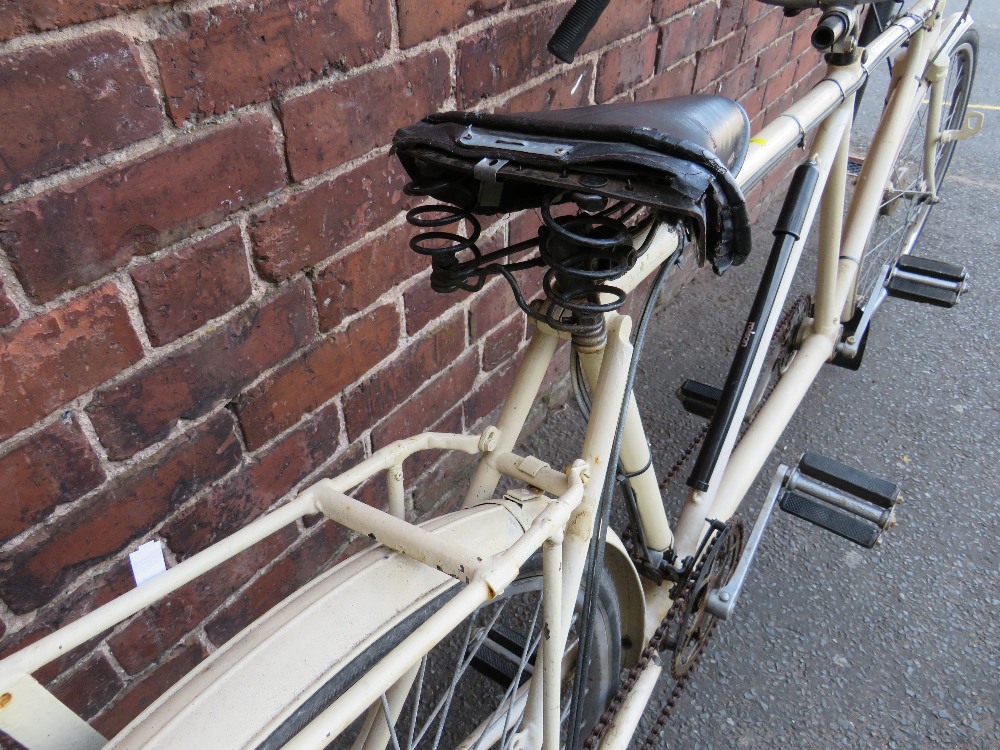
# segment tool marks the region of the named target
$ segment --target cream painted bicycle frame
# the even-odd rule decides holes
[[[512,452],[562,335],[538,325],[496,424],[477,437],[428,433],[391,444],[343,475],[317,483],[290,502],[151,581],[0,662],[0,726],[32,750],[103,747],[106,741],[30,677],[32,672],[120,622],[298,518],[318,511],[358,532],[375,535],[380,543],[427,565],[428,574],[442,570],[465,584],[457,595],[401,643],[292,740],[286,748],[320,748],[358,716],[369,711],[368,732],[354,747],[383,750],[388,740],[382,712],[397,715],[413,677],[415,664],[469,614],[514,580],[527,558],[543,550],[544,620],[554,637],[544,643],[540,668],[518,700],[525,710],[516,748],[558,748],[563,653],[604,483],[632,352],[629,318],[609,313],[607,346],[579,351],[594,398],[580,459],[564,473]],[[853,309],[856,270],[888,176],[913,111],[930,94],[929,134],[939,130],[942,96],[930,51],[946,63],[950,49],[937,49],[943,38],[954,44],[971,20],[955,15],[943,20],[944,1],[922,0],[869,47],[864,62],[829,69],[827,77],[755,136],[737,180],[744,190],[754,185],[812,132],[816,135],[808,157],[818,165],[821,180],[807,213],[807,228],[820,213],[819,258],[814,299],[815,313],[791,365],[739,443],[736,438],[753,388],[748,388],[707,491],[691,491],[674,528],[665,515],[637,403],[630,395],[620,459],[628,472],[647,469],[632,480],[645,539],[654,550],[674,549],[680,559],[696,552],[708,519],[727,520],[737,509],[823,364],[832,358],[841,334],[841,315]],[[405,521],[402,462],[409,454],[426,449],[458,450],[481,457],[464,502],[468,508],[492,499],[501,476],[512,477],[556,497],[524,520],[524,533],[505,550],[484,559],[460,545],[441,543],[433,534]],[[854,94],[872,69],[908,40],[907,52],[898,59],[889,103],[859,177],[845,222],[843,218]],[[628,293],[653,273],[681,246],[681,228],[662,223],[649,249],[616,285]],[[603,748],[625,748],[661,668],[651,663],[606,735]],[[344,494],[381,471],[386,473],[390,512],[378,511]],[[647,585],[636,606],[645,614],[646,638],[671,605],[667,588]],[[784,301],[805,242],[805,236],[796,244],[779,292]],[[931,174],[935,140],[930,135],[925,146],[926,171]],[[771,338],[778,314],[767,321],[763,340]],[[750,376],[756,380],[764,357],[763,347]]]

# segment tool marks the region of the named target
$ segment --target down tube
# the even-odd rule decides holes
[[[753,466],[730,460],[754,389],[751,385],[746,388],[728,433],[725,438],[716,469],[706,491],[692,490],[682,510],[676,531],[676,550],[680,558],[695,554],[709,519],[726,520],[735,512],[764,462]],[[809,158],[817,164],[820,172],[817,188],[809,205],[804,226],[811,227],[846,131],[850,124],[853,111],[853,98],[849,97],[821,126]],[[796,272],[803,248],[809,233],[808,228],[793,246],[792,255],[780,285],[776,313],[768,322],[765,340],[769,340]],[[767,435],[766,451],[761,451],[766,459],[787,423],[786,418],[772,434]],[[750,378],[752,384],[759,376],[768,347],[762,347],[754,363]],[[737,493],[732,492],[734,480],[743,489]],[[763,418],[763,409],[755,422]]]

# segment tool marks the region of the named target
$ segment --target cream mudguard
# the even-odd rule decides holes
[[[617,427],[632,354],[631,318],[608,313],[606,344],[578,351],[594,400],[580,458],[564,471],[513,452],[562,334],[539,324],[495,426],[473,436],[427,433],[389,445],[345,474],[317,483],[288,503],[149,582],[0,662],[0,728],[31,750],[119,748],[267,748],[275,732],[317,690],[328,690],[329,706],[291,735],[286,748],[322,748],[357,719],[369,715],[354,746],[385,749],[390,740],[384,717],[397,717],[423,657],[473,611],[506,590],[528,561],[542,559],[545,639],[531,679],[516,693],[513,711],[521,718],[514,748],[559,748],[565,653]],[[754,389],[746,389],[705,489],[691,491],[675,524],[666,517],[636,400],[629,396],[620,459],[634,491],[643,540],[651,550],[670,551],[678,559],[696,556],[709,519],[726,520],[736,511],[818,372],[842,347],[842,322],[853,313],[857,269],[905,131],[917,107],[930,101],[924,170],[932,175],[937,144],[975,134],[983,117],[973,112],[960,127],[941,134],[942,78],[950,53],[972,20],[960,14],[942,17],[944,2],[921,0],[879,37],[854,64],[830,68],[828,76],[754,137],[737,181],[746,192],[787,154],[806,142],[819,180],[805,208],[805,228],[820,216],[818,268],[812,318],[805,320],[795,358],[741,440],[737,438]],[[30,678],[31,673],[296,520],[317,512],[379,543],[309,584],[230,641],[109,742]],[[402,461],[419,450],[456,450],[479,458],[462,510],[417,526],[405,519]],[[610,533],[605,556],[621,604],[625,667],[635,663],[641,648],[671,606],[670,587],[641,582],[620,542]],[[843,224],[854,97],[872,69],[906,44],[906,53],[897,58],[891,101],[863,166]],[[682,250],[683,225],[659,223],[635,266],[615,284],[630,292]],[[663,668],[654,660],[647,665],[603,739],[604,748],[625,748]],[[795,241],[762,337],[768,341],[774,331],[808,232]],[[350,497],[350,492],[379,473],[386,475],[390,511],[382,512]],[[479,726],[484,748],[500,736],[501,727]],[[751,364],[751,383],[760,375],[766,350],[764,346]],[[526,488],[504,493],[496,489],[504,476]]]

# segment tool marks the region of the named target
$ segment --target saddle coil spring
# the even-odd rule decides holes
[[[493,274],[503,276],[510,286],[519,307],[532,318],[561,331],[584,336],[598,335],[603,329],[603,314],[621,308],[625,301],[625,292],[609,283],[629,271],[637,257],[631,234],[635,229],[624,222],[642,210],[639,205],[620,203],[604,208],[605,198],[598,199],[603,210],[593,213],[581,212],[572,216],[552,216],[553,205],[571,201],[575,198],[558,189],[546,192],[541,208],[542,225],[537,237],[484,254],[479,245],[483,226],[472,210],[452,203],[435,203],[417,207],[406,213],[407,222],[421,230],[410,239],[409,246],[413,251],[432,258],[431,286],[437,292],[478,291]],[[547,302],[528,303],[514,272],[539,267],[546,267],[541,285]],[[414,196],[434,195],[444,184],[411,182],[403,189],[406,194]],[[513,260],[511,256],[535,250],[539,252],[521,260]],[[599,196],[578,196],[590,203]]]

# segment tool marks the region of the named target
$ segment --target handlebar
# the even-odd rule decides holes
[[[577,0],[555,31],[547,46],[548,50],[561,61],[568,63],[572,62],[576,54],[608,5],[611,0]]]

